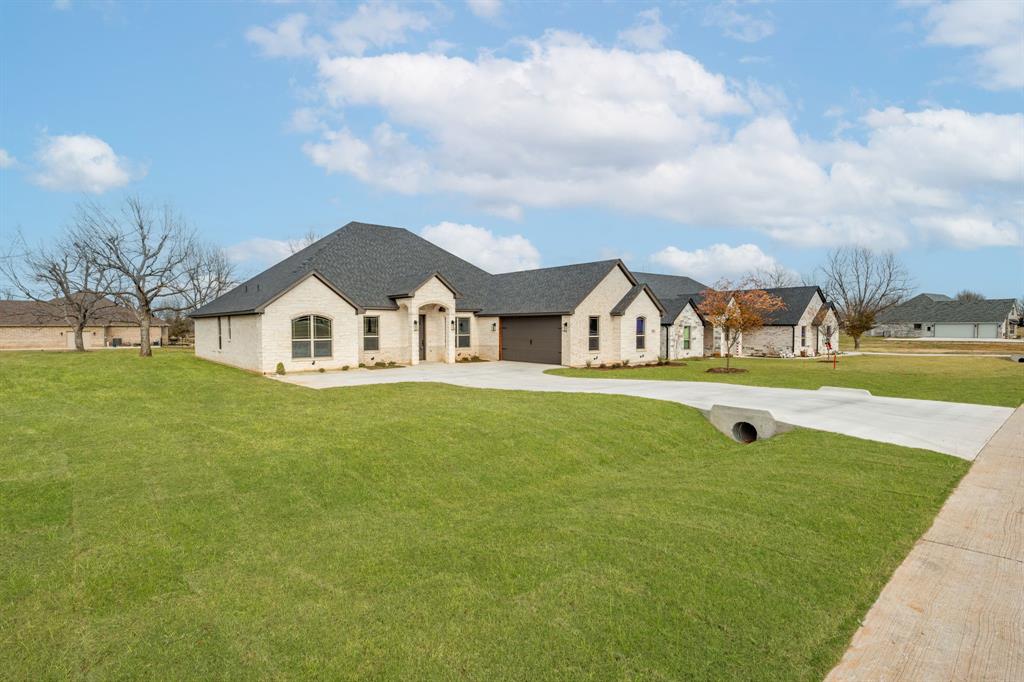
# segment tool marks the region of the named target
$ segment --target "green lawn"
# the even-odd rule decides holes
[[[724,358],[701,358],[686,361],[685,366],[642,367],[613,370],[563,368],[548,371],[562,376],[693,381],[713,381],[748,385],[808,389],[830,386],[849,387],[866,389],[877,395],[1017,407],[1024,402],[1024,364],[1011,362],[1003,358],[971,357],[862,356],[840,356],[836,368],[822,359],[733,358],[730,365],[750,370],[740,374],[707,374],[707,368],[724,366]]]
[[[426,384],[403,384],[315,392],[196,360],[184,352],[161,351],[148,361],[127,352],[0,353],[0,668],[9,679],[97,678],[203,679],[224,678],[708,679],[817,680],[837,661],[864,613],[969,465],[956,458],[801,429],[744,447],[718,434],[697,412],[679,405],[625,397],[485,391]]]

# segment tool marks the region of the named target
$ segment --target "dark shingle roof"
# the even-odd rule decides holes
[[[250,279],[196,312],[195,317],[258,311],[282,292],[314,271],[358,306],[371,309],[397,309],[392,297],[404,293],[438,273],[460,293],[456,307],[460,310],[480,310],[492,275],[405,229],[352,222]]]
[[[765,324],[771,326],[790,326],[798,324],[801,317],[807,308],[815,294],[821,295],[821,301],[825,301],[825,297],[818,286],[800,286],[796,287],[788,287],[766,288],[766,292],[781,299],[786,307],[766,316]]]
[[[877,323],[1000,323],[1013,311],[1015,299],[989,299],[977,301],[935,300],[926,294],[921,294],[880,314]]]
[[[631,282],[635,284],[631,274],[618,259],[507,273],[493,276],[489,284],[490,288],[486,295],[487,300],[480,314],[491,315],[568,314],[615,268],[620,266]]]
[[[50,302],[40,302],[28,300],[0,300],[0,326],[68,326],[60,299],[55,299]],[[94,309],[89,326],[123,325],[130,326],[137,325],[138,321],[133,311],[126,307],[118,305],[106,298],[101,305]],[[167,326],[166,322],[154,316],[151,320],[151,326]]]
[[[491,315],[563,314],[571,312],[614,267],[621,266],[628,277],[633,278],[619,260],[613,260],[493,275],[452,254],[405,229],[352,222],[252,278],[194,313],[194,317],[257,312],[285,291],[312,273],[321,278],[356,306],[366,309],[397,309],[394,299],[411,293],[436,273],[456,294],[456,309]]]
[[[930,298],[933,301],[949,301],[953,299],[947,295],[938,293],[924,293],[920,295]]]
[[[691,299],[710,287],[691,278],[683,276],[641,272],[635,272],[637,280],[650,286],[652,290],[665,308],[662,319],[662,324],[668,325],[673,323]],[[693,306],[697,305],[696,299]]]
[[[644,291],[648,293],[658,309],[664,315],[665,309],[661,302],[648,285],[640,283],[633,286],[618,303],[614,306],[610,312],[612,316],[624,315],[630,304]]]

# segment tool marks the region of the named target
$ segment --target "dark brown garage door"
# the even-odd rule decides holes
[[[561,364],[561,316],[537,316],[535,317],[501,317],[501,360],[554,364]]]

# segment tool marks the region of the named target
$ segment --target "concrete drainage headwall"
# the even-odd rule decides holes
[[[729,437],[738,442],[747,443],[770,438],[777,434],[791,430],[794,426],[777,421],[769,411],[763,410],[721,405],[714,405],[706,415],[713,426]]]

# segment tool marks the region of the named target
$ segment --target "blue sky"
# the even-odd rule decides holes
[[[633,269],[677,272],[708,281],[778,264],[798,273],[810,272],[830,247],[853,243],[898,250],[922,290],[952,293],[967,286],[994,297],[1024,294],[1024,5],[1017,3],[513,3],[87,3],[4,3],[0,12],[0,242],[20,231],[44,239],[66,226],[78,201],[118,202],[128,191],[175,204],[206,238],[227,248],[249,274],[287,252],[287,242],[311,230],[323,234],[353,219],[407,227],[493,271],[622,256]]]

